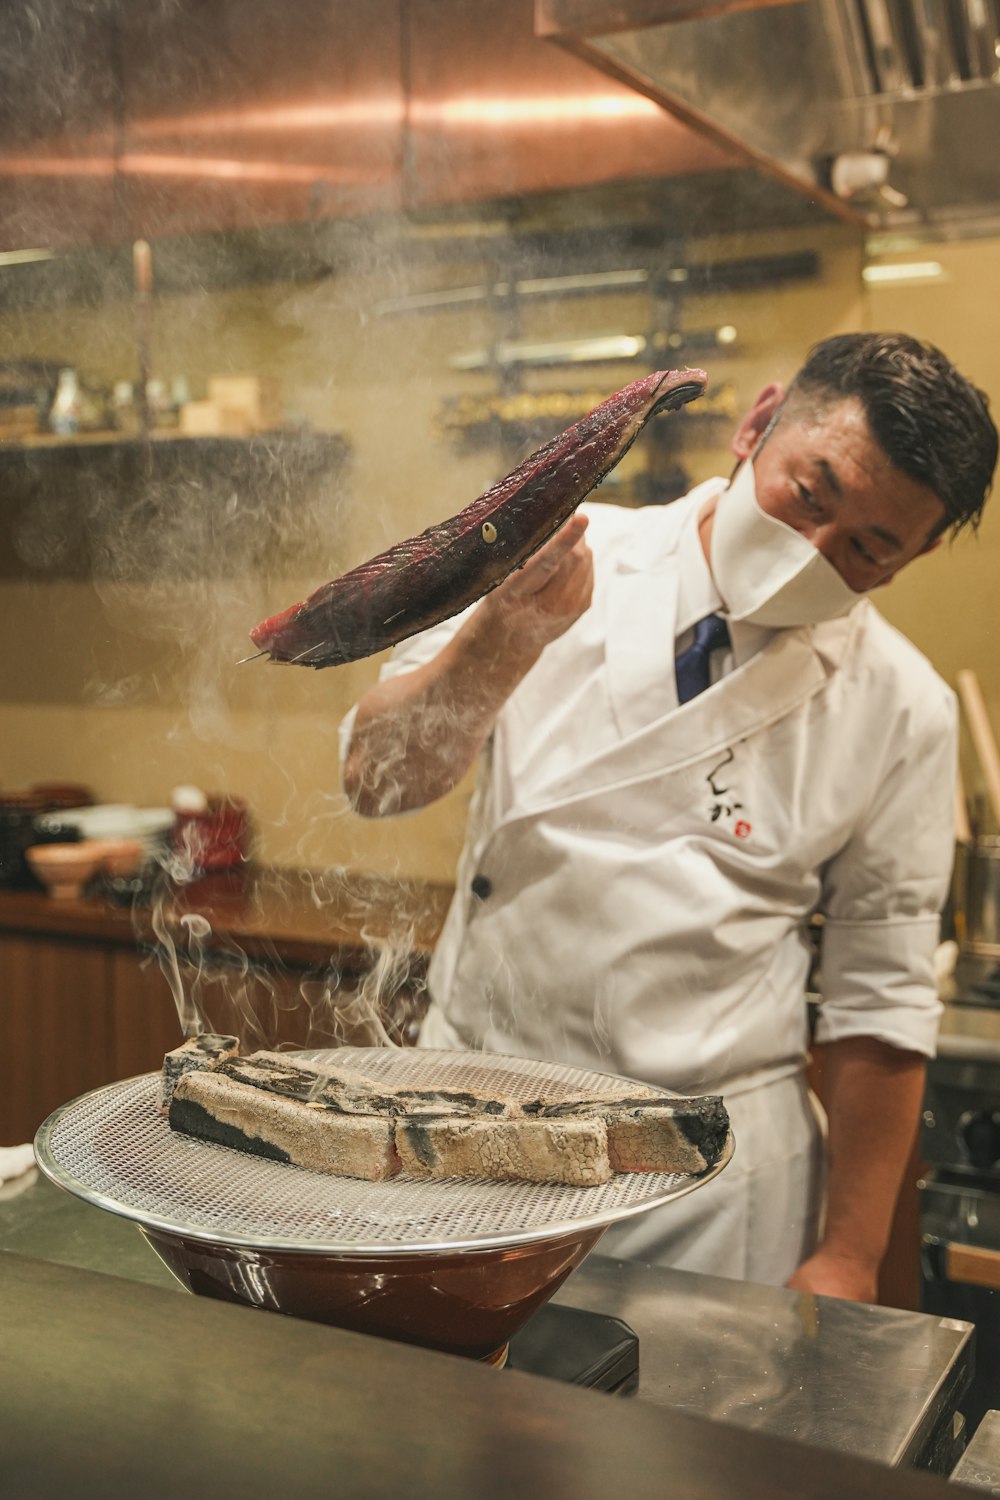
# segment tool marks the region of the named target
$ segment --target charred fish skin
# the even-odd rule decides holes
[[[227,1121],[217,1119],[203,1104],[175,1094],[168,1105],[170,1127],[178,1132],[253,1155],[286,1162],[292,1161],[290,1153],[282,1147]]]
[[[369,1079],[350,1070],[321,1068],[307,1062],[293,1062],[284,1054],[261,1052],[248,1057],[229,1060],[218,1070],[221,1075],[236,1084],[342,1115],[372,1115],[389,1113],[388,1101],[381,1097]]]
[[[675,410],[704,393],[708,378],[702,370],[659,371],[627,386],[535,453],[455,516],[397,545],[318,589],[304,601],[258,624],[250,633],[254,644],[274,661],[320,667],[343,664],[370,656],[458,613],[496,587],[551,536],[624,456],[648,420],[657,412]]]

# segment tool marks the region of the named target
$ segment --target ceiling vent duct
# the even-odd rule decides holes
[[[665,109],[843,218],[876,229],[927,231],[959,236],[996,231],[1000,217],[1000,41],[1000,0],[784,0],[720,5],[687,0],[535,0],[536,31],[660,103]]]

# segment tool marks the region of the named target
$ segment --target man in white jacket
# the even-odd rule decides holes
[[[478,757],[480,771],[452,906],[431,966],[422,1045],[481,1048],[622,1073],[678,1092],[722,1092],[733,1120],[737,1156],[721,1176],[679,1202],[610,1230],[604,1252],[870,1301],[921,1104],[925,1057],[934,1054],[939,1008],[931,967],[952,860],[956,719],[953,695],[922,656],[882,619],[866,596],[952,532],[978,520],[996,462],[997,436],[984,399],[937,350],[900,335],[857,335],[818,344],[789,388],[765,387],[732,439],[738,468],[667,507],[584,506],[525,566],[469,611],[402,644],[344,725],[344,785],[359,813],[381,817],[423,806],[452,789]],[[809,922],[823,916],[822,999],[815,1036],[829,1085],[826,1132],[804,1082],[810,1039],[805,992],[810,959]]]

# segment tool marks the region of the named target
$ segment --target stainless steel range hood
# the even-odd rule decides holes
[[[1000,210],[1000,0],[722,0],[535,0],[536,30],[663,105],[667,110],[844,218],[875,229],[929,231],[957,237],[997,230]]]

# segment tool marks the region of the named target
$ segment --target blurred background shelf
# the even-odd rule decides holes
[[[324,495],[342,482],[352,449],[344,436],[303,429],[253,433],[246,436],[191,437],[167,432],[141,439],[106,433],[80,434],[70,438],[40,435],[26,442],[0,444],[0,577],[19,576],[26,570],[62,578],[113,576],[117,578],[200,574],[233,567],[237,557],[244,562],[252,551],[274,559],[285,534],[312,512],[307,500]],[[109,510],[119,524],[121,545],[111,559],[107,547]],[[164,539],[164,545],[130,549],[128,534]]]

